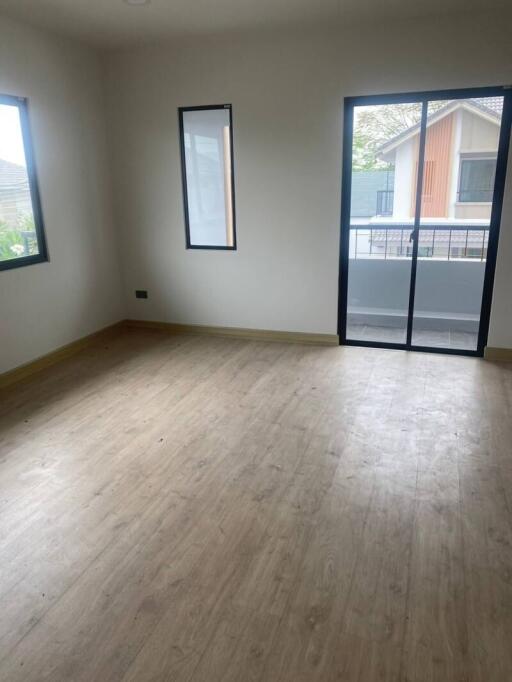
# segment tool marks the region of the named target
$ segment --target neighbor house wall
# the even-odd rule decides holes
[[[54,36],[2,18],[0,22],[0,93],[29,97],[29,112],[50,262],[0,272],[0,373],[24,363],[119,320],[122,315],[119,268],[111,212],[111,188],[108,165],[101,66],[98,56],[87,49],[73,45]]]
[[[462,110],[462,122],[461,139],[459,153],[495,152],[497,150],[499,141],[499,126],[485,120],[479,116]]]
[[[461,155],[469,153],[479,153],[486,152],[497,153],[499,142],[499,126],[466,111],[461,111],[461,134],[460,147],[457,151],[456,161],[453,170],[457,180],[457,185],[454,198],[455,217],[461,219],[479,219],[490,220],[492,202],[458,202],[457,197]]]
[[[395,153],[395,175],[393,205],[393,218],[397,220],[413,221],[414,216],[413,210],[415,201],[414,192],[416,181],[418,157],[418,145],[417,136],[407,140],[396,148]]]
[[[121,51],[107,57],[109,113],[116,177],[116,208],[122,254],[127,310],[129,317],[188,323],[331,333],[336,332],[343,96],[497,84],[512,82],[512,48],[507,23],[497,16],[475,15],[471,18],[429,20],[356,28],[340,33],[252,36],[191,40],[178,44]],[[178,140],[177,107],[224,102],[233,104],[238,252],[186,251]],[[503,233],[495,297],[495,310],[503,310],[511,298],[512,218],[510,173],[503,222]],[[512,320],[498,320],[493,312],[491,339],[494,345],[512,346]],[[135,300],[135,288],[149,289],[148,300]]]

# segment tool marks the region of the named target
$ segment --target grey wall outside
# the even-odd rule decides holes
[[[446,328],[447,323],[452,329],[469,330],[476,330],[478,317],[481,305],[485,263],[478,261],[443,261],[420,259],[418,263],[415,302],[415,311],[428,313],[428,327]],[[406,315],[408,306],[411,261],[394,259],[385,260],[365,259],[351,259],[349,263],[349,287],[348,296],[349,312],[353,322],[388,324],[402,324],[395,314]],[[354,316],[360,317],[357,321]]]

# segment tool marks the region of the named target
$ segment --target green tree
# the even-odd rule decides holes
[[[33,216],[28,214],[24,214],[19,217],[15,228],[0,220],[0,261],[10,260],[21,256],[37,254],[37,242]]]
[[[421,104],[415,103],[404,103],[406,104],[378,105],[356,108],[354,120],[353,162],[353,170],[365,170],[386,169],[392,166],[378,159],[377,154],[379,148],[394,137],[420,123],[421,119]],[[429,115],[447,104],[443,101],[429,103]]]

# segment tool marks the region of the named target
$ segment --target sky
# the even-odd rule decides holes
[[[26,167],[18,109],[16,106],[0,104],[0,159],[21,165]]]

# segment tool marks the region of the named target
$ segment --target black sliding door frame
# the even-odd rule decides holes
[[[342,172],[341,232],[339,264],[338,332],[341,345],[396,349],[482,357],[487,343],[503,200],[512,121],[512,87],[498,86],[369,96],[347,97],[344,101],[344,118]],[[471,350],[414,345],[412,338],[420,225],[422,202],[424,156],[427,127],[428,102],[438,100],[472,99],[479,97],[504,97],[489,232],[477,347],[476,351]],[[413,248],[412,253],[406,343],[397,343],[347,339],[347,309],[351,205],[354,107],[361,106],[415,103],[422,105],[414,224],[411,235]]]

